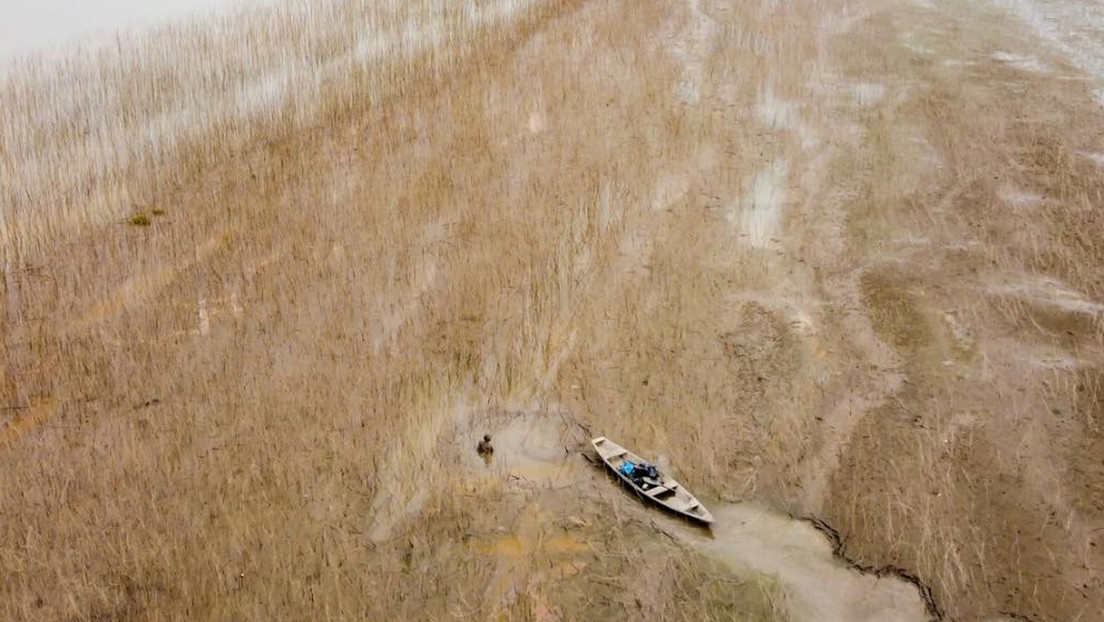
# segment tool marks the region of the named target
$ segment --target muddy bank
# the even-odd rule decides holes
[[[717,519],[712,529],[695,526],[652,507],[621,486],[589,446],[587,430],[572,413],[524,412],[472,416],[456,430],[455,441],[470,486],[502,486],[528,490],[563,491],[578,498],[573,501],[604,510],[611,529],[622,529],[633,538],[677,541],[681,556],[701,556],[717,562],[738,576],[777,584],[787,619],[805,622],[899,622],[929,621],[933,616],[919,586],[886,572],[863,572],[836,555],[836,543],[811,523],[753,503],[729,504],[716,501],[706,503]],[[513,528],[503,533],[503,546],[512,550],[531,538],[540,515],[547,519],[574,506],[571,502],[558,507],[551,497],[545,497],[538,513],[532,504],[522,511]],[[475,450],[483,434],[491,435],[494,453],[481,455]],[[656,461],[677,472],[678,458],[665,456]],[[555,547],[586,547],[560,539],[550,543]],[[498,588],[505,594],[521,589],[520,585]],[[524,577],[512,577],[510,581],[525,581]]]

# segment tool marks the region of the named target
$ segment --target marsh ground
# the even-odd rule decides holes
[[[476,2],[482,12],[391,10],[379,45],[340,32],[284,27],[308,61],[260,54],[282,40],[243,37],[263,60],[236,72],[158,65],[173,56],[171,43],[146,66],[99,74],[127,98],[77,88],[59,112],[42,104],[64,87],[45,67],[16,73],[4,86],[5,251],[0,498],[0,612],[11,619],[212,618],[580,619],[632,612],[646,619],[922,619],[928,615],[914,585],[849,570],[799,516],[816,517],[840,532],[842,553],[861,566],[899,569],[920,580],[949,619],[1092,620],[1104,607],[1104,465],[1101,461],[1104,126],[1091,53],[1021,17],[1036,3],[742,2],[707,0],[672,2]],[[722,519],[712,538],[644,509],[581,457],[588,434],[602,434],[667,463]],[[473,454],[484,431],[501,440],[490,466]],[[327,14],[354,23],[365,7],[343,3]]]

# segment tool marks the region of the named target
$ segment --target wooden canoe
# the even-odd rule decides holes
[[[621,471],[622,465],[627,461],[637,464],[648,463],[639,456],[605,437],[599,437],[592,440],[592,444],[600,457],[605,463],[619,478],[639,495],[679,515],[704,524],[711,524],[714,520],[710,512],[687,490],[680,484],[661,472],[657,481],[644,477],[639,485],[630,477]]]

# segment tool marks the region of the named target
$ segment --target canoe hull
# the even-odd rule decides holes
[[[708,525],[714,522],[713,516],[692,494],[676,481],[662,474],[659,480],[646,480],[643,485],[639,485],[619,470],[626,460],[637,464],[646,462],[638,455],[601,436],[591,441],[599,456],[610,470],[626,485],[639,495],[659,506],[678,515],[702,524]]]

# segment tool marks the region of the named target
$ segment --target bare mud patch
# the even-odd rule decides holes
[[[1033,56],[1016,54],[1000,51],[993,53],[992,58],[996,61],[1010,65],[1022,71],[1034,73],[1040,73],[1048,71],[1048,70],[1037,57]]]
[[[972,352],[976,346],[976,341],[968,324],[952,309],[942,312],[942,318],[951,336],[954,347],[961,352]]]
[[[480,417],[456,436],[457,448],[469,473],[478,478],[493,478],[528,487],[560,488],[579,484],[588,474],[585,468],[587,464],[578,451],[589,440],[582,429],[569,414],[531,411],[503,415]],[[481,455],[477,450],[480,440],[485,434],[491,437],[493,451]]]
[[[656,212],[672,208],[686,197],[690,189],[691,181],[687,174],[667,174],[659,177],[656,183],[653,195],[652,207]]]
[[[1042,350],[1035,352],[1028,352],[1023,361],[1029,365],[1046,370],[1075,371],[1087,365],[1086,361],[1057,350],[1048,351],[1046,350]]]
[[[578,450],[588,438],[583,429],[570,414],[535,410],[498,412],[481,411],[466,404],[456,404],[413,417],[409,432],[394,440],[378,481],[379,492],[371,505],[369,536],[375,542],[387,541],[407,521],[421,513],[430,499],[451,487],[469,489],[513,487],[524,488],[559,488],[579,484],[588,472]],[[482,454],[476,448],[484,435],[490,435],[493,452]]]
[[[1020,20],[1032,30],[1041,39],[1063,55],[1069,62],[1096,80],[1104,78],[1104,53],[1099,43],[1100,34],[1104,25],[1104,9],[1094,3],[1062,1],[1042,2],[1035,0],[992,0],[994,4]],[[1104,89],[1093,91],[1097,101],[1104,104]]]
[[[771,88],[767,87],[758,95],[756,107],[756,116],[759,122],[769,129],[791,129],[796,119],[796,106],[791,102],[777,98]]]
[[[812,524],[757,505],[740,503],[715,505],[713,511],[717,520],[711,532],[683,529],[671,530],[677,537],[702,553],[723,563],[739,574],[754,573],[775,578],[785,594],[788,613],[794,621],[823,622],[905,622],[930,620],[927,605],[916,586],[902,578],[864,573],[837,556],[832,542]]]
[[[1104,152],[1088,152],[1081,154],[1090,160],[1100,167],[1104,167]]]
[[[859,83],[852,85],[851,90],[852,98],[855,104],[861,107],[866,107],[874,105],[882,101],[887,91],[885,85],[874,83]]]
[[[738,223],[741,236],[751,248],[767,248],[775,244],[781,224],[782,208],[786,195],[785,185],[787,178],[788,165],[784,160],[776,160],[749,180],[745,192],[745,210],[730,212],[729,219]]]
[[[1081,314],[1096,317],[1104,310],[1104,305],[1090,299],[1085,295],[1052,278],[1044,277],[1030,277],[1026,275],[1018,278],[1011,278],[989,286],[989,291],[997,296],[1018,298],[1033,303],[1070,313]]]
[[[1019,209],[1029,207],[1040,203],[1044,197],[1039,194],[1016,186],[1011,184],[1004,184],[999,188],[997,193],[999,198],[1006,204],[1014,208]]]

